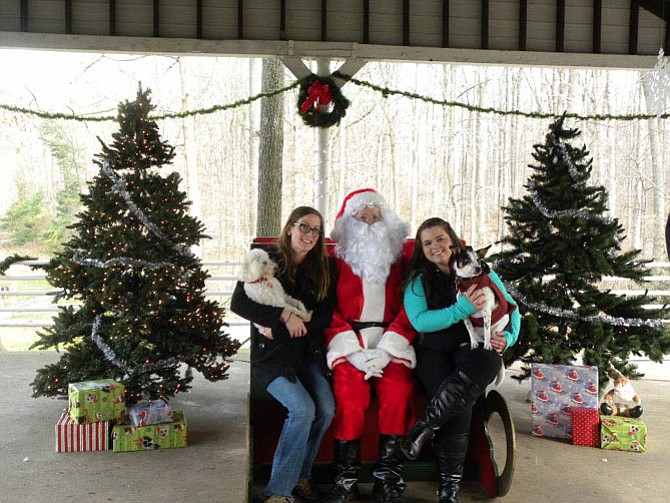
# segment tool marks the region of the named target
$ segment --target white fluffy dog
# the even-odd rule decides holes
[[[252,249],[246,256],[237,279],[244,282],[244,291],[250,299],[260,304],[285,308],[297,315],[305,321],[310,321],[312,312],[307,310],[302,302],[286,294],[281,284],[274,276],[278,265],[271,259],[266,251],[261,249]]]

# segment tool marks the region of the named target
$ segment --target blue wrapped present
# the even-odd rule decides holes
[[[598,369],[594,366],[578,366],[539,364],[532,364],[531,371],[531,410],[532,414],[531,431],[532,435],[568,439],[572,438],[572,412],[574,408],[583,408],[598,409]]]

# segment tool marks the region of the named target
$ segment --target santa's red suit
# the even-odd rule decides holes
[[[379,407],[378,429],[381,435],[405,435],[409,426],[414,422],[414,390],[411,370],[416,364],[414,349],[411,343],[415,335],[402,304],[402,282],[408,260],[406,254],[401,254],[391,267],[385,283],[367,281],[353,271],[351,266],[336,253],[335,261],[338,275],[336,302],[331,326],[325,332],[328,347],[327,362],[333,373],[333,388],[336,405],[335,417],[332,424],[333,436],[339,440],[354,440],[361,437],[371,394],[370,385],[374,386]],[[366,380],[364,374],[347,360],[348,356],[360,351],[379,347],[389,353],[392,359],[384,369],[382,377],[372,377]]]

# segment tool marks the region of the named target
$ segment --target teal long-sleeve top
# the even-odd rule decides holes
[[[452,325],[461,321],[477,311],[473,305],[464,295],[460,296],[454,304],[440,309],[429,309],[422,281],[422,274],[419,274],[407,287],[404,293],[404,304],[409,320],[417,332],[426,333],[434,332],[445,329]],[[516,343],[520,329],[521,320],[518,306],[510,315],[510,322],[504,335],[507,342],[506,349]],[[508,293],[498,275],[492,269],[488,275],[503,294],[508,303],[518,305]]]

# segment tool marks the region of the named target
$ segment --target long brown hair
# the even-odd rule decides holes
[[[317,301],[323,300],[327,295],[330,285],[330,277],[324,233],[324,220],[319,211],[309,206],[299,206],[292,211],[283,227],[277,242],[277,247],[282,260],[281,270],[290,280],[294,280],[298,265],[295,261],[289,233],[290,228],[301,218],[308,215],[315,215],[319,217],[321,230],[316,245],[307,254],[304,260],[305,270],[317,287]]]
[[[423,251],[423,247],[421,239],[421,235],[425,230],[435,227],[439,227],[443,229],[449,237],[452,243],[452,259],[460,252],[463,245],[462,241],[448,222],[438,217],[431,217],[424,221],[417,230],[414,244],[414,248],[403,284],[403,290],[412,284],[413,280],[421,274],[423,274],[425,292],[427,297],[431,296],[433,284],[431,280],[435,276],[433,272],[436,266],[427,259]]]

